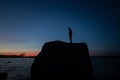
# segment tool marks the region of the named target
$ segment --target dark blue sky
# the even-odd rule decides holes
[[[120,52],[120,7],[119,3],[115,0],[0,0],[0,51],[40,51],[43,45],[46,41],[56,40],[60,40],[64,41],[69,42],[68,35],[68,27],[71,27],[73,31],[73,42],[86,42],[88,45],[90,51],[105,52],[105,51],[114,52]]]

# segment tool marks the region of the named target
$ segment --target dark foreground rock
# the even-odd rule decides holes
[[[0,80],[2,80],[7,79],[8,73],[4,72],[2,73],[0,73]]]
[[[45,43],[41,51],[35,59],[32,65],[31,70],[31,80],[92,80],[92,75],[93,71],[90,56],[89,58],[89,53],[87,45],[84,43],[67,43],[59,41],[52,41],[54,42],[49,42]]]

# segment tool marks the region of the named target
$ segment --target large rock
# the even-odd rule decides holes
[[[41,51],[35,59],[32,65],[31,70],[31,79],[34,80],[70,80],[68,79],[77,80],[90,80],[92,79],[92,75],[93,71],[90,57],[89,56],[89,52],[86,44],[84,43],[67,43],[59,41],[51,41],[53,42],[49,42],[45,43]]]

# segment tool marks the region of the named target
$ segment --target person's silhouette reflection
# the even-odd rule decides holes
[[[69,35],[70,43],[72,43],[72,29],[70,28],[68,28],[69,32]]]

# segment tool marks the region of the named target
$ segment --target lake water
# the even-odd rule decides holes
[[[94,71],[94,73],[96,80],[120,80],[120,58],[92,58],[93,67]]]
[[[30,80],[30,69],[32,64],[34,60],[34,58],[0,58],[0,72],[6,72],[8,73],[8,77],[7,80]],[[94,80],[120,80],[120,58],[90,58],[92,59],[92,63],[94,71]]]

